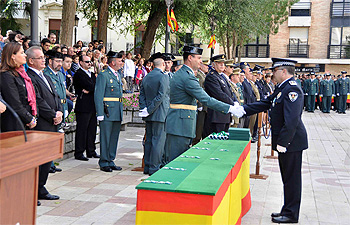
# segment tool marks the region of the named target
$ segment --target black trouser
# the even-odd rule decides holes
[[[43,197],[49,193],[45,187],[46,181],[47,183],[48,176],[52,161],[48,162],[39,166],[39,174],[38,191],[38,195],[39,197]]]
[[[286,153],[279,153],[278,156],[280,170],[283,183],[284,197],[284,204],[281,210],[281,215],[297,220],[299,219],[299,215],[301,199],[302,183],[301,171],[302,163],[302,151],[290,152],[287,151]]]
[[[97,123],[96,114],[95,112],[88,113],[76,112],[76,119],[77,123],[76,127],[75,146],[75,157],[81,157],[86,149],[86,155],[89,157],[93,156],[96,154],[95,150],[96,148],[95,144],[96,134]]]
[[[193,145],[199,143],[202,138],[203,131],[204,125],[206,114],[206,112],[202,111],[198,111],[196,125],[196,137],[193,139],[192,144]]]

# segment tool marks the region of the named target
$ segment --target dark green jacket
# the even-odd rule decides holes
[[[335,95],[335,85],[333,80],[322,80],[320,84],[320,94],[321,94],[326,97],[326,96],[330,96]]]
[[[149,73],[148,73],[142,81],[140,89],[139,101],[140,109],[147,107],[147,110],[150,115],[142,119],[145,121],[150,121],[165,122],[166,117],[169,109],[169,91],[170,93],[169,84],[169,75],[163,73],[159,68],[156,68]]]
[[[337,86],[337,94],[342,95],[348,95],[346,94],[350,93],[350,79],[346,77],[345,79],[341,78],[338,79]]]
[[[229,104],[224,103],[212,98],[201,88],[197,79],[194,75],[192,70],[187,66],[183,65],[181,69],[176,72],[170,82],[170,104],[178,104],[182,104],[196,106],[197,104],[196,99],[204,105],[223,113],[227,113],[229,109]],[[167,116],[166,123],[166,133],[179,136],[193,138],[195,137],[196,121],[196,110],[182,109],[172,109],[171,105]]]
[[[117,72],[119,79],[117,77],[109,68],[101,71],[98,75],[96,81],[95,90],[95,94],[94,98],[97,116],[104,116],[104,120],[109,121],[122,121],[123,109],[123,103],[120,101],[105,101],[103,100],[105,97],[122,98],[122,88],[121,75]],[[104,111],[104,101],[106,104],[108,109],[109,117],[107,117]]]
[[[305,83],[304,87],[305,91],[308,95],[314,95],[319,92],[319,81],[315,78],[312,82],[311,79],[306,80]]]
[[[62,103],[63,109],[64,111],[68,110],[68,106],[66,100],[66,94],[65,79],[63,74],[59,71],[58,70],[57,75],[53,73],[53,71],[47,66],[48,67],[44,68],[43,73],[44,74],[50,77],[55,87],[56,91],[58,95],[61,100],[65,101],[65,103]]]

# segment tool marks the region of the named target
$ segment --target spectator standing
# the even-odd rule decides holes
[[[96,148],[95,144],[97,124],[96,113],[94,99],[95,86],[96,82],[96,78],[95,74],[89,71],[92,64],[90,57],[83,55],[79,57],[80,67],[77,71],[74,76],[74,86],[78,97],[76,103],[75,109],[77,125],[75,140],[75,159],[84,161],[88,161],[88,158],[99,158],[99,155],[95,152]],[[85,150],[87,159],[83,154]]]
[[[135,65],[132,59],[132,55],[129,51],[129,53],[127,53],[124,66],[124,78],[126,79],[127,85],[127,91],[130,93],[134,92],[133,91],[133,82],[135,73],[135,69],[136,69]]]

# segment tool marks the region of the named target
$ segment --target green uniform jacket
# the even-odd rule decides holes
[[[317,95],[315,94],[319,92],[319,83],[317,79],[315,78],[312,82],[311,79],[309,79],[305,81],[306,85],[305,87],[304,85],[305,90],[305,94],[306,93],[309,95]]]
[[[109,68],[101,71],[98,75],[96,81],[94,98],[97,116],[104,116],[104,120],[109,121],[122,121],[123,109],[123,103],[119,101],[105,101],[108,109],[109,117],[107,117],[104,111],[104,100],[103,102],[104,97],[122,98],[122,86],[121,75],[117,72],[119,79],[117,77]]]
[[[48,67],[47,67],[43,70],[43,74],[44,74],[50,77],[55,87],[56,91],[58,95],[61,100],[61,102],[64,111],[68,110],[68,106],[66,100],[66,94],[65,79],[64,75],[59,71],[58,70],[57,75],[54,74],[52,70]],[[63,100],[66,103],[62,103]]]
[[[201,87],[204,89],[204,83],[206,75],[200,70],[198,70],[196,77]],[[202,103],[198,101],[197,103],[197,107],[203,107],[203,111],[207,112],[205,111],[207,111],[207,107],[202,104]]]
[[[296,81],[300,88],[302,88],[301,81],[298,77],[296,80]]]
[[[147,111],[150,115],[142,119],[145,121],[150,121],[165,122],[166,117],[169,109],[169,75],[162,72],[159,68],[156,68],[147,74],[141,83],[139,101],[140,109],[147,107]]]
[[[320,84],[320,94],[326,97],[326,96],[330,96],[335,95],[335,85],[333,80],[322,80]]]
[[[344,78],[339,78],[337,84],[338,84],[337,89],[337,94],[342,95],[348,95],[346,94],[350,93],[350,79],[348,78],[342,79]]]
[[[219,101],[211,97],[201,88],[197,79],[194,75],[192,70],[186,65],[183,65],[180,70],[178,70],[170,81],[170,104],[182,104],[196,106],[197,104],[196,99],[206,106],[213,109],[223,113],[227,113],[229,109],[230,105]],[[193,138],[195,137],[196,121],[196,110],[182,109],[172,109],[171,105],[166,120],[166,133],[179,136]]]
[[[238,90],[241,100],[240,105],[244,105],[244,101],[243,90],[242,83],[239,82],[235,85],[237,85]]]

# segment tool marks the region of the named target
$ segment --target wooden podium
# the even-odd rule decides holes
[[[24,142],[24,136],[22,131],[15,131],[13,132],[0,133],[0,224],[35,224],[36,218],[36,212],[38,189],[38,174],[39,170],[38,166],[44,163],[63,157],[64,139],[64,134],[52,132],[31,131],[27,131],[28,142]]]

